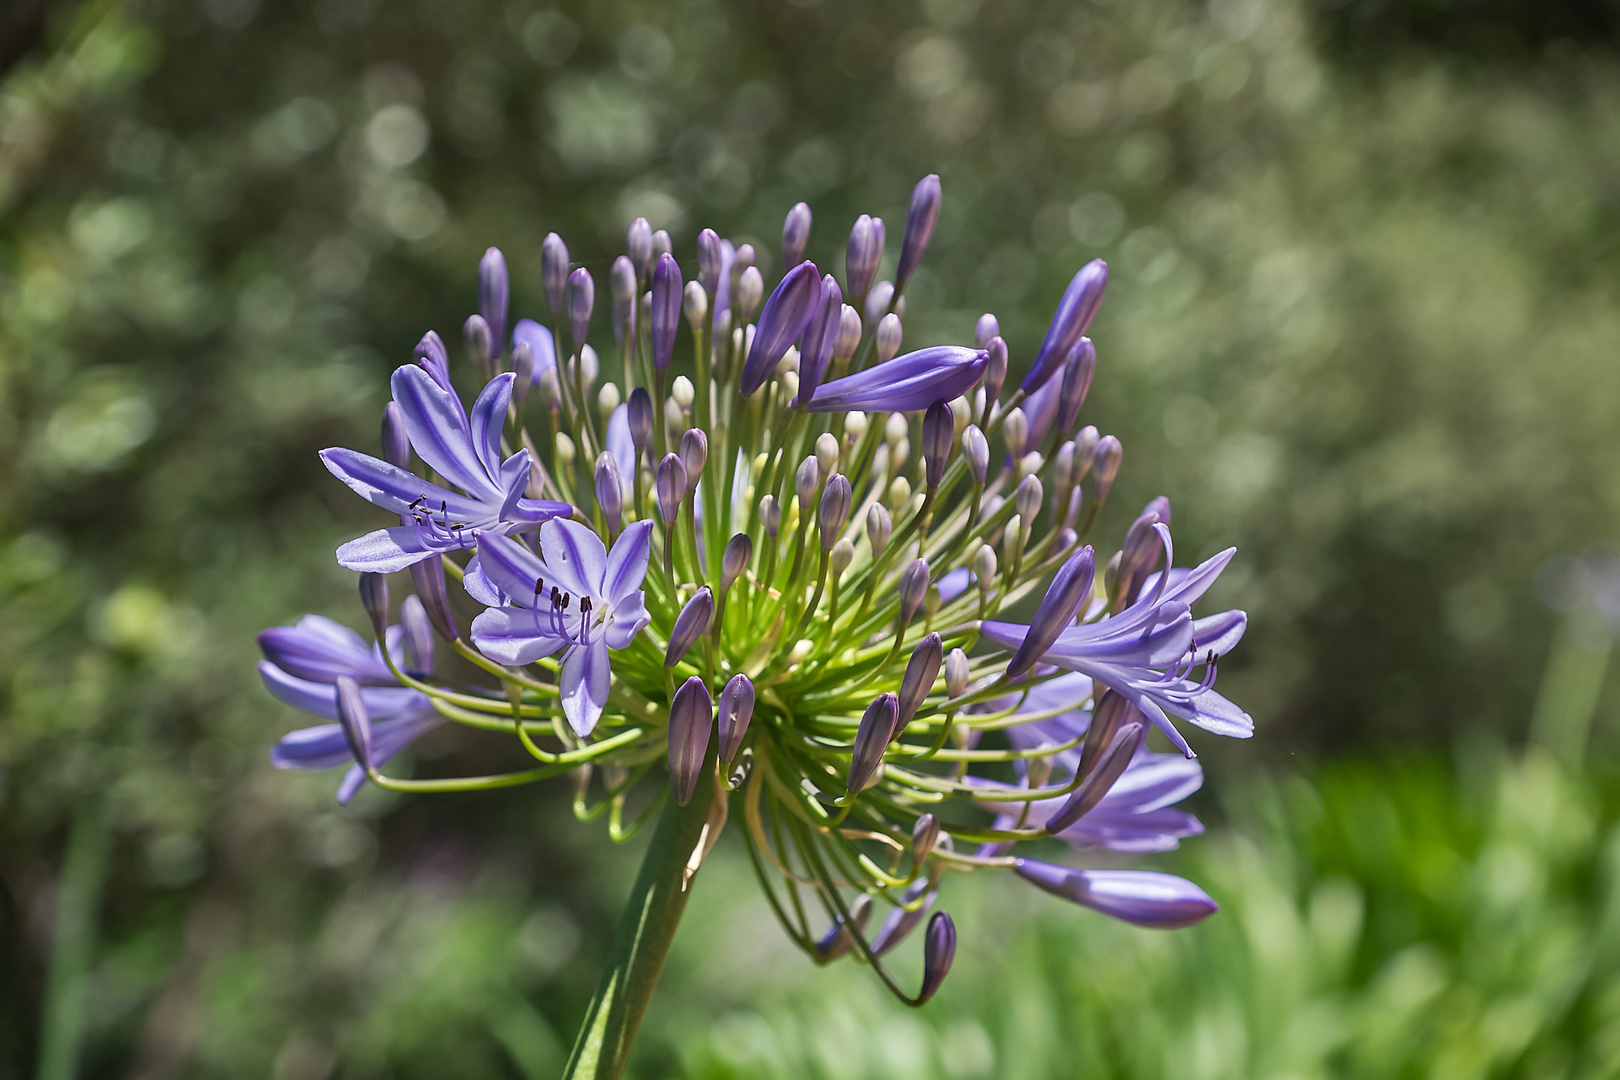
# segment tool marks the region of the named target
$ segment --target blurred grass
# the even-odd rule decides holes
[[[940,171],[947,199],[933,250],[913,286],[907,345],[965,335],[980,310],[996,311],[1021,363],[1075,266],[1100,254],[1114,267],[1089,418],[1124,438],[1128,458],[1103,535],[1113,537],[1148,496],[1169,494],[1186,558],[1239,544],[1218,600],[1249,608],[1252,632],[1221,684],[1262,726],[1254,744],[1208,746],[1218,831],[1173,863],[1209,881],[1227,910],[1201,930],[1163,938],[1113,926],[997,880],[952,883],[964,955],[932,1011],[894,1014],[853,966],[819,973],[788,952],[734,863],[712,866],[645,1045],[644,1075],[884,1075],[1597,1076],[1620,1052],[1609,958],[1614,777],[1492,749],[1441,759],[1446,745],[1498,747],[1526,730],[1553,625],[1529,589],[1536,565],[1617,531],[1617,169],[1620,68],[1609,42],[1524,32],[1510,58],[1410,48],[1434,23],[1416,7],[1315,9],[1291,0],[820,4],[305,0],[106,0],[57,12],[49,43],[0,83],[0,944],[0,1078],[79,1066],[79,1075],[549,1075],[588,989],[634,857],[570,821],[560,789],[404,803],[374,795],[339,813],[327,778],[272,774],[265,748],[294,721],[254,683],[252,633],[312,609],[360,622],[331,547],[374,519],[317,466],[316,447],[372,444],[387,373],[428,326],[451,334],[472,305],[474,261],[491,241],[507,250],[519,313],[538,310],[538,239],[555,228],[600,276],[634,213],[647,213],[687,253],[704,224],[775,254],[781,212],[802,197],[817,211],[810,256],[835,262],[849,220],[873,210],[898,227],[913,180]],[[1542,700],[1596,711],[1595,760],[1613,760],[1616,693],[1587,667],[1579,694],[1559,678]],[[449,732],[414,761],[423,774],[484,769],[504,750]],[[109,828],[104,866],[69,838],[101,819]],[[1403,47],[1353,35],[1390,18]],[[79,923],[82,885],[106,882]],[[1299,766],[1293,750],[1351,757]]]

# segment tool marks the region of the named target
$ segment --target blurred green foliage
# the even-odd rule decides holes
[[[671,231],[684,255],[704,224],[774,255],[782,211],[805,198],[818,215],[809,255],[837,266],[848,221],[867,210],[898,226],[914,179],[938,170],[947,196],[933,250],[910,289],[907,345],[964,337],[981,310],[999,314],[1017,364],[1030,357],[1068,275],[1097,254],[1114,267],[1089,417],[1127,446],[1108,537],[1151,495],[1170,495],[1185,559],[1239,544],[1217,600],[1248,608],[1252,631],[1221,685],[1262,724],[1254,745],[1210,747],[1216,791],[1248,786],[1253,761],[1296,747],[1385,755],[1390,744],[1522,731],[1551,625],[1529,590],[1540,561],[1616,532],[1620,325],[1615,309],[1619,64],[1605,49],[1560,41],[1497,66],[1414,50],[1344,49],[1363,4],[1317,13],[1294,0],[719,3],[545,5],[517,0],[104,0],[75,9],[0,86],[0,735],[0,1075],[274,1075],[548,1075],[584,999],[634,857],[570,821],[560,789],[334,807],[331,778],[273,774],[265,750],[295,720],[256,687],[252,633],[312,609],[361,622],[331,548],[376,520],[317,466],[316,447],[372,444],[388,371],[427,327],[453,334],[474,301],[472,267],[490,242],[508,253],[518,314],[539,311],[538,240],[555,228],[600,279],[635,213]],[[750,1075],[752,1045],[783,1075],[855,1075],[856,1064],[819,1061],[822,1042],[898,1073],[1149,1075],[1605,1075],[1620,995],[1592,965],[1612,936],[1608,843],[1616,790],[1539,761],[1461,776],[1426,758],[1408,771],[1343,765],[1234,812],[1238,831],[1198,842],[1188,864],[1228,907],[1196,933],[1159,939],[1103,924],[997,879],[955,889],[962,965],[931,1013],[889,1014],[863,971],[816,972],[788,952],[735,866],[708,870],[645,1053],[697,1075]],[[422,773],[482,770],[497,750],[449,731],[416,756]],[[1545,834],[1499,808],[1550,813],[1512,787],[1561,806]]]

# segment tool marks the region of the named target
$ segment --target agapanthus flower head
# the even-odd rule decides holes
[[[686,273],[651,222],[633,221],[607,280],[615,304],[612,331],[591,342],[594,282],[554,233],[540,246],[540,275],[552,330],[519,314],[541,298],[515,296],[497,253],[481,262],[470,372],[485,383],[470,412],[455,392],[445,343],[429,331],[393,378],[380,459],[342,449],[322,453],[331,472],[401,522],[342,546],[342,565],[376,576],[410,567],[415,588],[391,627],[381,577],[367,578],[365,605],[381,645],[316,617],[265,633],[264,680],[278,696],[326,721],[278,743],[274,759],[286,768],[349,765],[343,799],[368,781],[402,792],[539,782],[572,771],[580,816],[594,818],[592,792],[601,784],[616,841],[636,831],[621,813],[629,788],[668,785],[669,799],[635,798],[707,815],[705,839],[685,860],[683,891],[719,828],[739,829],[791,939],[819,962],[857,954],[914,1005],[936,992],[955,953],[956,925],[934,909],[947,870],[1003,872],[1082,905],[1146,926],[1185,925],[1215,910],[1198,886],[1159,873],[1053,865],[1024,857],[1017,844],[1054,835],[1087,852],[1154,853],[1202,830],[1177,804],[1203,780],[1180,721],[1219,735],[1247,737],[1251,718],[1214,689],[1218,667],[1245,631],[1243,611],[1192,612],[1233,554],[1227,551],[1190,570],[1174,565],[1168,499],[1151,502],[1133,524],[1107,510],[1124,457],[1120,440],[1077,425],[1097,366],[1089,330],[1107,283],[1100,261],[1079,269],[1041,342],[1006,341],[994,315],[979,318],[970,343],[946,341],[900,354],[906,289],[940,222],[938,177],[925,177],[914,191],[894,282],[876,280],[885,240],[882,220],[861,216],[850,235],[842,283],[803,260],[811,211],[796,205],[783,222],[784,276],[769,290],[753,249],[702,229]],[[492,777],[415,781],[395,776],[399,748],[442,721],[517,740],[535,767]],[[883,964],[909,938],[922,937],[923,990],[907,996]],[[453,688],[433,671],[435,640],[481,670],[478,682]],[[1024,377],[1004,396],[1012,359]]]

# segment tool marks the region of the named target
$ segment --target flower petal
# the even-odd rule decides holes
[[[338,563],[348,569],[371,573],[391,573],[403,570],[438,553],[422,544],[421,531],[415,525],[402,525],[386,529],[374,531],[340,546],[336,553]]]
[[[475,402],[470,419],[470,427],[473,449],[485,473],[490,478],[500,477],[502,460],[500,450],[501,438],[507,416],[515,373],[505,372],[494,377],[481,392]]]
[[[593,730],[603,710],[610,689],[611,673],[608,646],[599,638],[589,644],[572,649],[565,658],[560,675],[560,689],[564,713],[576,734],[583,737]]]
[[[473,621],[470,632],[474,644],[489,659],[512,666],[527,664],[556,652],[570,643],[567,639],[542,633],[537,625],[537,613],[525,607],[488,608]]]
[[[436,514],[443,502],[452,517],[461,520],[488,516],[489,510],[483,504],[430,482],[380,459],[345,448],[330,448],[320,452],[320,458],[330,472],[352,490],[374,505],[402,514],[410,512],[413,503],[422,500]]]
[[[436,383],[428,373],[419,367],[413,365],[397,368],[391,379],[393,398],[399,404],[411,444],[423,461],[451,482],[476,498],[488,502],[498,501],[504,493],[498,490],[474,451],[469,421],[458,399]]]
[[[536,581],[544,581],[549,585],[553,576],[537,557],[519,542],[508,537],[485,533],[478,537],[478,563],[481,574],[511,603],[526,608],[535,607]],[[474,596],[482,602],[487,604],[487,598]],[[542,602],[541,607],[549,609],[549,605]]]
[[[1158,872],[1081,870],[1020,858],[1015,863],[1016,873],[1045,891],[1133,924],[1153,928],[1170,929],[1192,925],[1214,913],[1219,907],[1201,888],[1182,878]]]
[[[509,603],[508,599],[486,574],[479,556],[475,555],[466,565],[462,582],[465,591],[475,600],[486,607],[499,607]]]
[[[982,376],[989,359],[987,352],[953,346],[934,346],[900,356],[885,363],[819,386],[806,408],[812,412],[845,411],[918,411],[940,402],[948,401],[964,393]]]
[[[615,603],[612,624],[607,631],[605,640],[609,648],[617,650],[628,647],[634,639],[650,622],[651,618],[645,607],[643,594],[638,591]]]
[[[530,344],[534,359],[533,376],[533,385],[538,386],[545,371],[556,367],[556,354],[553,336],[549,329],[534,320],[525,318],[517,322],[512,331],[512,346],[524,343]]]
[[[576,596],[604,597],[603,583],[607,560],[607,552],[601,540],[591,529],[577,522],[554,518],[542,524],[539,533],[542,558],[550,578],[554,578],[560,587]]]
[[[652,522],[640,521],[627,526],[615,542],[608,558],[603,577],[603,597],[616,606],[630,597],[631,593],[639,593],[644,580],[649,560]]]

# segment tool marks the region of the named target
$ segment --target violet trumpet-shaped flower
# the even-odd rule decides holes
[[[267,629],[259,634],[259,644],[266,658],[258,667],[266,688],[283,703],[333,722],[293,731],[280,739],[271,750],[270,759],[276,768],[318,770],[350,765],[337,791],[338,801],[346,805],[365,782],[367,774],[356,762],[339,721],[337,681],[340,677],[353,678],[371,721],[371,760],[379,768],[406,746],[443,721],[425,694],[399,684],[376,645],[370,646],[354,631],[324,616],[306,615],[295,625]],[[389,627],[384,637],[390,655],[401,670],[408,670],[404,625]],[[414,642],[415,649],[427,648],[427,655],[413,658],[423,666],[413,674],[426,675],[432,664],[432,638]]]
[[[626,649],[650,620],[641,588],[649,559],[651,522],[629,524],[609,552],[595,532],[575,521],[554,519],[540,526],[539,557],[514,540],[488,533],[479,539],[480,568],[506,600],[505,606],[488,608],[473,621],[470,637],[482,653],[498,663],[519,666],[563,650],[559,685],[564,713],[575,732],[583,737],[594,728],[606,702],[611,680],[609,649]]]
[[[930,347],[900,356],[886,363],[821,385],[806,407],[811,412],[869,411],[908,412],[925,410],[933,404],[949,401],[965,393],[983,374],[990,357],[986,351],[943,345]]]
[[[363,572],[390,573],[448,551],[472,549],[482,533],[504,534],[533,528],[545,520],[573,512],[569,503],[525,498],[531,456],[523,449],[501,461],[500,442],[515,376],[509,372],[496,376],[481,393],[469,418],[458,397],[421,366],[400,366],[390,382],[411,444],[420,459],[460,491],[434,484],[385,461],[344,448],[328,448],[319,454],[329,471],[367,501],[401,515],[401,525],[376,531],[340,546],[337,555],[340,565]]]
[[[1029,392],[1040,387],[1059,370],[1071,350],[1088,328],[1102,301],[1107,282],[1107,264],[1098,258],[1087,264],[1075,275],[1060,301],[1035,360],[1021,384],[1022,389]]]
[[[1137,708],[1188,757],[1195,756],[1170,717],[1181,718],[1216,734],[1247,739],[1253,732],[1252,718],[1213,689],[1216,661],[1240,641],[1247,619],[1242,611],[1229,611],[1194,621],[1189,608],[1211,586],[1236,551],[1229,548],[1194,569],[1157,575],[1152,588],[1144,587],[1138,600],[1119,614],[1067,628],[1036,658],[1041,662],[1083,673],[1118,692]],[[1029,626],[987,620],[980,629],[985,639],[1009,650],[1018,650],[1030,633]],[[1168,527],[1154,524],[1166,551],[1165,566],[1173,565],[1173,548]],[[1198,667],[1206,669],[1201,679],[1190,678]]]
[[[1173,929],[1193,925],[1217,911],[1219,906],[1198,886],[1182,878],[1163,873],[1142,871],[1085,870],[1059,866],[1025,858],[1015,860],[1015,870],[1021,877],[1047,892],[1135,925],[1158,929]]]
[[[804,332],[816,310],[822,295],[819,272],[813,263],[806,261],[788,271],[767,300],[760,315],[753,341],[741,370],[740,389],[742,394],[751,395],[760,389],[789,348]]]

